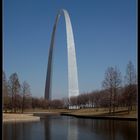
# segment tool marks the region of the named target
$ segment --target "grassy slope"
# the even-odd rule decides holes
[[[94,108],[91,108],[87,109],[89,108],[86,109],[71,110],[65,109],[44,109],[46,110],[40,109],[30,110],[26,110],[26,112],[46,112],[61,113],[65,113],[75,115],[90,116],[113,116],[108,113],[108,109],[103,108],[99,108],[98,110]],[[125,108],[117,108],[119,109],[115,110],[114,116],[120,117],[124,117],[137,118],[137,113],[136,109],[135,111],[131,111],[128,115],[127,109]]]

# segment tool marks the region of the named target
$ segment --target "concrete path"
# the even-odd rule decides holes
[[[15,122],[24,121],[39,121],[40,119],[41,118],[37,116],[33,116],[33,114],[17,114],[7,113],[3,113],[3,122],[13,122],[17,121]]]

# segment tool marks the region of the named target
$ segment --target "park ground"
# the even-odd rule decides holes
[[[92,118],[106,118],[113,119],[111,118],[124,119],[137,120],[137,110],[130,111],[129,114],[126,108],[119,108],[115,110],[114,115],[113,113],[109,114],[108,109],[104,108],[86,108],[84,109],[52,109],[31,109],[25,110],[23,114],[19,113],[3,113],[3,122],[12,121],[24,121],[39,120],[39,117],[35,116],[38,114],[59,114],[71,116],[87,118],[89,117]]]

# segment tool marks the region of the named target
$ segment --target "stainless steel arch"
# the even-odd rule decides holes
[[[68,87],[69,99],[71,96],[75,96],[79,95],[78,79],[77,70],[76,57],[75,46],[73,34],[72,27],[69,15],[67,11],[63,9],[59,11],[56,17],[55,21],[51,38],[51,42],[49,50],[48,64],[47,69],[46,83],[45,88],[45,99],[51,100],[51,93],[52,75],[52,70],[53,54],[54,42],[55,38],[55,34],[57,26],[58,21],[60,16],[63,14],[65,18],[66,28],[67,43],[68,61]]]

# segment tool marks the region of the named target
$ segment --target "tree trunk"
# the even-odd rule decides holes
[[[24,95],[23,95],[22,108],[22,114],[24,110],[25,99]]]
[[[12,108],[11,106],[11,112],[13,112],[14,106],[13,98],[14,100],[13,95],[12,93],[11,104]]]
[[[115,113],[115,106],[113,104],[113,116]]]
[[[128,115],[130,112],[130,106],[128,106]]]
[[[111,105],[110,103],[109,110],[109,114],[111,114]]]

